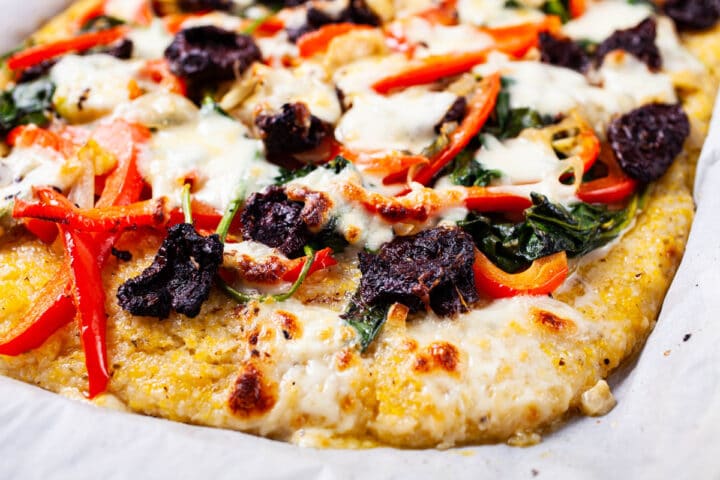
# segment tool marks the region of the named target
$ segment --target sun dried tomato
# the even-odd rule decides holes
[[[623,30],[617,30],[608,38],[599,45],[596,52],[596,57],[599,64],[602,64],[604,57],[612,51],[620,49],[630,53],[643,62],[652,70],[659,70],[662,66],[662,59],[658,48],[655,42],[656,36],[656,21],[652,18],[647,18],[634,27]]]
[[[153,262],[141,275],[126,282],[118,289],[117,296],[120,307],[134,315],[149,316],[161,318],[167,318],[172,310],[192,318],[198,315],[202,305],[209,298],[209,293],[223,256],[223,245],[217,234],[206,237],[199,235],[191,224],[184,223],[171,227]]]
[[[608,128],[607,135],[618,162],[623,171],[631,177],[642,182],[649,182],[657,179],[665,173],[675,158],[682,150],[684,142],[690,131],[690,124],[687,116],[679,105],[654,103],[640,107],[614,120]]]
[[[574,70],[583,73],[588,67],[590,63],[590,58],[580,45],[568,38],[558,38],[546,32],[539,33],[539,47],[541,54],[541,62]]]
[[[199,26],[180,31],[165,52],[165,56],[169,62],[172,73],[197,84],[215,83],[227,80],[231,80],[242,74],[252,63],[261,59],[262,53],[250,35],[238,34],[212,26]]]
[[[433,127],[436,133],[440,134],[443,126],[446,123],[450,123],[454,122],[459,123],[463,120],[467,112],[467,100],[463,97],[458,97],[446,113],[440,122],[439,122]]]
[[[460,229],[454,228],[434,228],[412,236],[398,237],[382,246],[377,254],[359,253],[359,267],[362,273],[360,288],[361,300],[367,305],[377,305],[398,302],[406,305],[413,311],[423,310],[428,306],[440,315],[449,315],[467,311],[468,305],[480,299],[475,287],[472,267],[475,257],[472,237]]]
[[[674,20],[675,24],[679,30],[701,30],[713,27],[717,23],[720,18],[720,0],[667,0],[662,7],[665,14]]]
[[[301,102],[284,104],[278,113],[272,114],[263,113],[256,118],[255,123],[269,155],[290,155],[310,150],[319,146],[321,142],[331,134],[332,128],[329,124],[312,115],[306,105]]]

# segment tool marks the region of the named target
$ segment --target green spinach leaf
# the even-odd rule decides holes
[[[0,134],[4,135],[19,125],[30,124],[35,124],[39,126],[44,126],[48,124],[50,119],[50,111],[52,107],[52,99],[55,89],[54,84],[45,78],[34,81],[17,85],[14,89],[4,92],[0,95]]]
[[[298,169],[292,170],[281,167],[279,175],[274,178],[275,182],[275,185],[282,185],[296,179],[305,177],[318,168],[323,168],[334,171],[335,174],[338,174],[351,163],[348,160],[341,156],[336,156],[334,159],[327,163],[319,166],[311,164],[306,165]]]
[[[451,182],[456,185],[471,186],[488,186],[493,180],[502,177],[502,171],[486,169],[474,159],[472,154],[467,151],[462,151],[451,163],[448,169]]]
[[[548,14],[555,15],[561,18],[562,23],[568,22],[571,18],[569,10],[569,6],[567,0],[547,0],[541,7],[542,11]]]
[[[598,206],[582,203],[572,205],[569,209],[551,202],[544,195],[532,194],[533,206],[526,211],[526,220],[518,224],[496,223],[487,217],[472,214],[459,225],[473,236],[480,250],[497,265],[505,271],[513,273],[528,267],[536,259],[565,250],[570,258],[583,255],[606,244],[615,238],[627,227],[634,217],[638,206],[638,200],[636,196],[625,209],[613,211],[604,206]]]
[[[341,317],[358,332],[362,352],[366,351],[378,334],[385,322],[389,311],[390,305],[385,305],[367,306],[362,303],[357,293],[350,302],[346,310]]]
[[[513,84],[513,80],[504,76],[501,81],[501,90],[498,95],[494,110],[487,122],[483,128],[481,133],[490,134],[501,140],[517,137],[525,128],[541,128],[547,125],[554,123],[554,117],[542,115],[538,112],[526,107],[513,109],[510,105],[510,96],[509,87]]]

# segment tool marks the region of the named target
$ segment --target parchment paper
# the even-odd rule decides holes
[[[254,478],[279,479],[415,478],[474,479],[504,478],[589,479],[621,478],[674,479],[720,478],[720,246],[720,103],[715,110],[715,120],[703,152],[696,182],[697,215],[683,262],[667,297],[658,324],[638,359],[611,378],[619,405],[602,419],[576,417],[536,446],[524,449],[498,445],[437,451],[405,451],[390,449],[351,451],[304,449],[239,433],[185,425],[141,416],[114,412],[76,402],[0,376],[0,479],[161,478],[179,479]],[[36,26],[46,13],[64,4],[64,0],[0,0],[0,49],[8,49]]]

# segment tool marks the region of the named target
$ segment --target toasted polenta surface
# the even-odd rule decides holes
[[[101,272],[107,317],[107,353],[110,377],[106,392],[90,400],[96,404],[187,423],[232,429],[308,446],[357,448],[381,445],[422,448],[503,442],[521,446],[536,443],[541,435],[575,412],[604,413],[613,400],[603,384],[608,375],[641,347],[653,329],[665,295],[683,255],[693,218],[692,186],[697,159],[707,132],[720,73],[720,29],[681,34],[681,43],[699,62],[695,71],[667,74],[692,128],[682,151],[661,178],[649,184],[636,217],[618,238],[601,248],[571,262],[568,278],[550,295],[522,295],[502,299],[481,298],[471,309],[451,316],[442,316],[430,310],[413,314],[402,302],[391,305],[383,328],[365,351],[358,346],[357,331],[340,316],[362,280],[355,248],[336,255],[337,264],[310,274],[290,299],[238,303],[214,287],[194,319],[174,312],[165,319],[134,315],[122,308],[116,296],[119,288],[151,265],[165,237],[160,231],[143,227],[124,232],[115,249],[130,252],[130,260],[111,256]],[[46,245],[20,226],[7,221],[0,245],[0,334],[20,326],[46,286],[69,268],[61,240]],[[39,347],[18,356],[0,356],[1,374],[74,398],[86,398],[88,379],[78,323],[70,320]],[[99,2],[79,1],[33,36],[31,41],[42,44],[76,34],[77,24]],[[346,53],[340,41],[333,43],[319,61],[332,79],[337,72],[334,62],[348,66],[385,50],[371,38],[354,38],[370,51]],[[236,91],[245,103],[222,99],[221,105],[236,119],[247,122],[258,108],[252,99],[262,87],[244,93],[241,79],[225,90]],[[86,119],[87,111],[70,113],[70,123],[86,125],[117,113],[122,106],[107,107],[89,97],[87,109],[97,108],[97,118]],[[413,8],[409,2],[372,2],[367,5],[386,23]],[[156,139],[177,127],[148,121]],[[161,186],[154,170],[140,168],[155,193]],[[303,97],[318,118],[326,113],[309,97]],[[364,232],[374,220],[368,216],[359,219],[356,227]],[[460,0],[460,17],[463,22],[471,3]],[[69,68],[62,59],[49,75],[59,79],[58,69]],[[347,113],[359,107],[364,100],[359,93]],[[529,62],[538,60],[537,48],[525,54]],[[165,28],[159,19],[150,27],[136,27],[143,30]],[[149,110],[138,109],[134,116],[140,123]],[[227,29],[236,26],[230,15],[223,17]],[[167,142],[180,142],[185,134],[181,131]],[[596,392],[594,404],[583,393]],[[157,168],[174,169],[169,162]],[[181,148],[192,149],[192,139]]]

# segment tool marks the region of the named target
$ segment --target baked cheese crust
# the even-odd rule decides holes
[[[418,448],[497,442],[525,445],[539,441],[541,435],[577,411],[592,415],[605,413],[615,402],[603,379],[640,348],[654,327],[663,299],[683,254],[693,217],[692,185],[697,158],[708,128],[720,66],[720,28],[682,35],[682,45],[705,66],[694,71],[672,74],[672,82],[691,121],[691,133],[683,151],[663,177],[651,185],[641,212],[618,240],[571,263],[572,274],[552,296],[525,296],[481,302],[479,307],[446,319],[431,312],[409,315],[407,307],[395,303],[375,342],[362,354],[355,343],[356,331],[340,317],[361,279],[354,250],[338,255],[339,264],[310,275],[290,301],[238,304],[214,288],[196,319],[174,313],[166,320],[131,315],[120,307],[113,292],[150,265],[164,237],[145,228],[124,234],[116,248],[133,254],[130,262],[111,258],[102,273],[107,299],[107,347],[112,374],[107,392],[92,400],[94,404],[195,424],[232,429],[309,446],[365,447],[379,445]],[[0,332],[8,331],[22,319],[44,286],[66,267],[61,244],[46,245],[21,229],[9,229],[0,239]],[[0,373],[73,398],[83,399],[88,384],[78,327],[72,322],[50,337],[41,347],[16,357],[0,356]],[[32,38],[41,43],[68,36],[92,1],[79,1]],[[421,10],[426,4],[367,2],[377,12],[407,9]],[[240,119],[255,107],[230,108]],[[344,114],[319,108],[312,113],[330,117]],[[356,40],[370,46],[373,38]],[[359,60],[371,54],[354,54]]]

